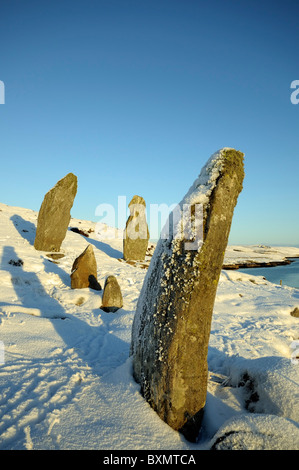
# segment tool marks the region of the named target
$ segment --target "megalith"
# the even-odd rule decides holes
[[[117,280],[115,276],[109,275],[106,279],[104,287],[104,290],[102,298],[102,304],[101,309],[107,312],[115,312],[123,306],[123,299],[120,287]]]
[[[70,173],[58,181],[54,187],[46,194],[40,208],[38,216],[36,235],[34,243],[34,247],[38,250],[42,251],[59,252],[62,243],[66,235],[67,230],[71,217],[70,213],[77,191],[77,178],[74,174]]]
[[[128,206],[130,210],[130,215],[127,220],[124,232],[123,247],[123,256],[125,260],[143,261],[145,258],[147,247],[148,247],[149,233],[146,217],[146,211],[145,213],[146,204],[144,200],[141,196],[135,195],[130,202]]]
[[[101,286],[97,279],[97,265],[92,245],[89,244],[86,248],[75,260],[72,267],[71,276],[71,288],[74,289],[86,288],[88,287],[95,290],[101,290]]]
[[[206,399],[208,370],[207,363],[208,346],[212,316],[217,287],[229,235],[234,210],[238,196],[242,189],[244,174],[243,153],[231,148],[223,148],[211,156],[195,181],[179,205],[179,212],[184,215],[177,218],[177,209],[170,214],[169,221],[168,239],[160,237],[147,272],[137,305],[132,328],[131,350],[134,378],[140,385],[143,396],[162,419],[175,430],[180,431],[189,441],[196,441],[200,428]],[[184,229],[184,225],[188,225],[186,207],[190,209],[189,232]],[[197,224],[194,214],[201,214],[201,219]],[[197,211],[197,206],[201,207],[201,211]]]

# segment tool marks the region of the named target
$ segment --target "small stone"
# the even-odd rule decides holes
[[[125,260],[144,261],[146,253],[148,247],[149,233],[145,212],[146,204],[143,198],[140,196],[135,195],[129,203],[130,215],[127,221],[124,233],[123,246],[123,256]]]
[[[290,314],[292,315],[290,316],[297,317],[298,319],[299,315],[299,309],[297,306]]]
[[[95,257],[92,245],[89,244],[80,256],[76,258],[74,262],[72,267],[71,278],[71,289],[86,288],[88,287],[95,290],[101,290],[101,286],[97,280],[97,266]]]
[[[77,191],[77,178],[74,174],[70,173],[56,183],[56,184],[45,196],[39,211],[37,223],[37,227],[34,245],[35,249],[41,251],[59,252],[62,243],[66,235],[67,230],[71,217],[70,213]]]
[[[123,300],[121,290],[119,285],[115,276],[109,275],[105,282],[101,309],[107,312],[115,312],[123,306]]]

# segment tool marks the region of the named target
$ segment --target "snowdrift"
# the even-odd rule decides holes
[[[2,349],[0,369],[0,450],[24,449],[65,450],[97,449],[110,450],[205,450],[210,449],[263,450],[299,450],[299,367],[296,350],[299,346],[299,319],[289,314],[299,303],[299,290],[270,283],[261,277],[223,270],[217,292],[209,348],[209,378],[207,400],[202,430],[196,444],[191,444],[161,421],[140,394],[139,387],[133,380],[129,354],[133,317],[146,270],[120,261],[122,257],[122,240],[97,239],[95,222],[72,219],[70,226],[81,230],[69,230],[62,246],[62,257],[54,259],[47,253],[36,251],[33,246],[35,236],[37,213],[28,209],[0,205],[0,345]],[[73,290],[70,286],[70,274],[73,261],[89,243],[93,246],[97,262],[99,282],[103,285],[107,276],[113,274],[119,281],[125,305],[115,313],[107,313],[100,310],[102,293],[88,289]],[[294,248],[277,249],[241,246],[228,248],[226,256],[228,264],[246,259],[272,259],[275,250],[275,259],[298,254]]]

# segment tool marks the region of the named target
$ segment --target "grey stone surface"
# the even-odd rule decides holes
[[[195,244],[198,248],[187,249],[192,236],[187,239],[184,230],[178,230],[183,224],[172,216],[168,239],[160,238],[148,269],[137,305],[132,331],[131,353],[133,357],[133,371],[135,379],[141,386],[141,391],[145,398],[162,419],[174,429],[182,432],[189,441],[195,441],[200,429],[206,398],[208,369],[207,364],[208,344],[215,296],[231,225],[235,205],[242,186],[244,175],[243,154],[233,149],[225,148],[212,155],[180,204],[181,208],[189,205],[194,214],[198,205],[202,207],[201,243]],[[190,234],[196,235],[195,228]]]
[[[146,251],[148,246],[149,234],[145,211],[146,205],[144,200],[142,197],[135,195],[129,203],[130,215],[127,221],[124,233],[123,248],[123,256],[125,260],[131,260],[142,261],[145,259]]]
[[[36,234],[34,243],[34,247],[38,250],[42,251],[59,252],[62,243],[66,235],[71,216],[70,213],[77,191],[77,178],[74,174],[70,173],[58,181],[54,187],[46,194],[39,210]]]
[[[89,244],[83,252],[75,260],[72,267],[71,278],[71,288],[76,289],[89,287],[95,290],[101,290],[101,286],[97,279],[97,265],[92,245]]]

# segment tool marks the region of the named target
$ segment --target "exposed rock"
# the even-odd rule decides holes
[[[140,383],[142,394],[161,418],[174,429],[183,433],[188,440],[195,441],[198,434],[205,404],[207,389],[207,353],[214,302],[219,278],[222,267],[234,210],[244,177],[243,154],[233,149],[225,148],[213,154],[180,204],[182,214],[185,205],[190,207],[192,229],[188,238],[180,220],[171,213],[168,239],[160,238],[148,269],[137,305],[132,331],[131,353],[133,357],[133,371],[136,381]],[[197,231],[196,216],[198,207],[202,207],[202,229]]]
[[[15,266],[23,266],[24,263],[23,260],[20,259],[16,260],[11,259],[8,263],[9,264]]]
[[[95,290],[101,290],[101,286],[97,280],[97,266],[95,257],[92,245],[89,244],[80,256],[76,258],[74,262],[72,267],[71,278],[71,288],[75,289],[86,288],[88,287]]]
[[[291,316],[295,317],[299,317],[299,308],[297,307],[290,313],[291,315]]]
[[[38,250],[42,251],[59,252],[62,243],[66,235],[67,229],[71,218],[70,211],[73,205],[77,190],[77,178],[74,174],[69,173],[54,186],[45,196],[38,214],[37,227],[34,247]]]
[[[56,253],[49,253],[45,255],[52,260],[58,260],[64,257],[65,255],[63,253],[59,253],[55,252]]]
[[[89,237],[89,233],[77,228],[78,227],[71,227],[70,230],[74,232],[82,235],[88,238]]]
[[[246,262],[237,264],[233,264],[229,265],[230,264],[223,265],[223,269],[228,270],[236,270],[242,268],[242,269],[247,268],[271,267],[286,265],[287,265],[291,264],[291,260],[285,259],[287,260],[277,261],[260,262],[256,261]]]
[[[109,275],[105,282],[101,309],[107,312],[115,312],[123,306],[123,300],[121,290],[119,285],[115,276]]]
[[[124,233],[123,248],[123,256],[125,260],[129,260],[144,261],[148,246],[149,234],[145,211],[146,205],[144,200],[142,197],[135,195],[132,199],[128,206],[130,210],[130,215],[127,221]]]

